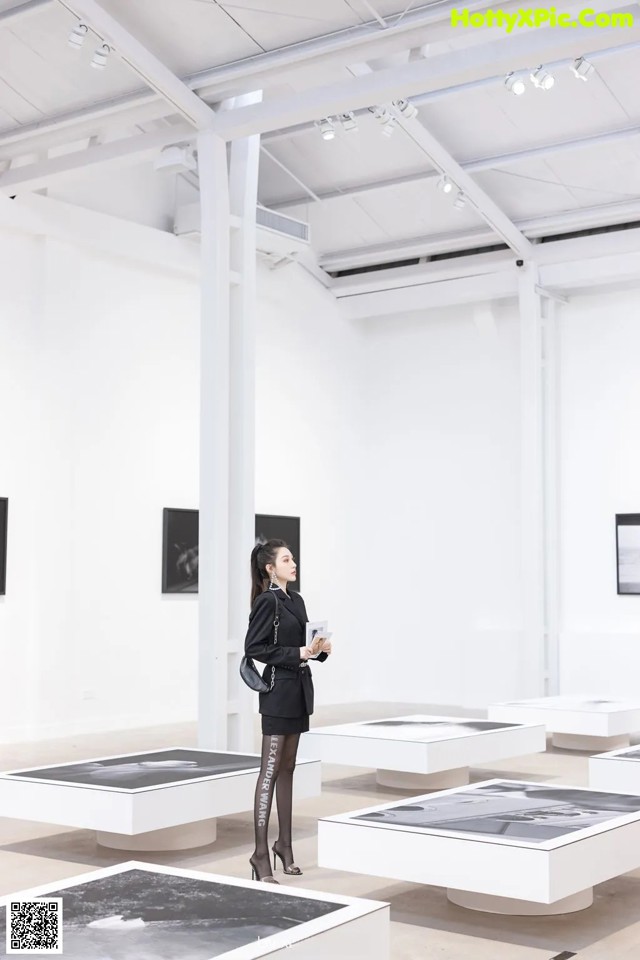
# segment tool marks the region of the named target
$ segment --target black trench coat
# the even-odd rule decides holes
[[[304,602],[299,593],[265,590],[255,599],[250,615],[248,629],[245,640],[245,654],[266,665],[262,675],[267,683],[271,683],[272,667],[275,667],[275,681],[272,691],[259,695],[259,712],[269,716],[291,718],[312,714],[314,709],[314,691],[311,669],[300,657],[300,648],[306,645],[305,626],[308,620]],[[274,622],[276,605],[274,595],[278,597],[279,616],[278,643],[274,645]],[[325,661],[328,655],[323,652],[318,655],[317,662]]]

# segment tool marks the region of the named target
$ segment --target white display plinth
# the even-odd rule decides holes
[[[640,867],[640,796],[615,795],[580,787],[496,780],[398,801],[319,820],[318,864],[325,868],[444,887],[456,903],[475,909],[524,915],[570,912],[586,908],[592,900],[592,886]]]
[[[589,786],[594,789],[612,791],[616,793],[640,795],[640,745],[597,756],[592,756],[589,760]]]
[[[548,732],[552,733],[554,746],[575,750],[594,751],[610,750],[628,744],[629,735],[640,730],[640,701],[611,700],[582,697],[556,696],[530,700],[525,700],[491,705],[488,710],[489,719],[520,723],[543,723]]]
[[[497,914],[516,916],[546,916],[567,914],[583,910],[593,905],[593,889],[590,888],[551,904],[543,904],[504,897],[498,897],[457,890],[447,890],[447,896],[450,902],[468,909]]]
[[[177,851],[193,849],[213,843],[217,837],[217,819],[211,819],[196,822],[191,824],[146,832],[134,836],[100,831],[96,832],[96,840],[99,845],[113,849],[142,852]]]
[[[0,910],[14,902],[59,896],[62,900],[63,955],[71,957],[117,956],[125,960],[146,956],[196,956],[209,960],[262,960],[326,960],[330,957],[358,960],[390,960],[389,904],[290,887],[242,880],[195,871],[132,861],[0,897]],[[82,922],[73,918],[73,906],[82,903]],[[90,896],[85,900],[86,890],[74,891],[77,887],[88,888]],[[154,924],[160,912],[163,921]]]
[[[97,831],[98,843],[118,849],[141,850],[168,850],[187,849],[215,841],[215,820],[219,817],[252,810],[261,757],[217,750],[214,757],[231,758],[248,757],[246,767],[228,772],[136,789],[26,777],[27,770],[0,773],[0,816]],[[321,788],[321,773],[319,760],[298,760],[294,776],[294,797],[300,799],[319,795]],[[109,757],[82,761],[81,765],[92,765],[120,758]],[[191,750],[188,754],[210,756],[212,752]],[[144,756],[164,755],[168,750],[150,752]],[[123,762],[140,754],[121,755]],[[71,764],[59,766],[67,771]]]
[[[301,737],[300,754],[321,761],[352,766],[376,768],[378,784],[405,789],[435,789],[465,783],[463,771],[475,765],[546,750],[546,733],[543,725],[504,724],[480,719],[414,715],[383,720],[315,728]],[[421,781],[417,777],[432,777],[439,776],[429,781]]]
[[[376,770],[376,782],[382,786],[406,790],[438,790],[469,784],[469,767],[463,767],[458,769],[430,775],[408,773],[392,770]]]
[[[552,736],[552,745],[558,748],[572,750],[590,752],[606,751],[629,746],[630,740],[630,736],[606,737],[580,736],[573,734],[568,734],[554,733]]]

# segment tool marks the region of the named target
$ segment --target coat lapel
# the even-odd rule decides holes
[[[279,598],[282,602],[286,610],[290,613],[300,622],[303,627],[305,627],[307,622],[294,600],[281,590],[278,593]]]

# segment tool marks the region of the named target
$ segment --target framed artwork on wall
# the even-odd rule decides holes
[[[616,514],[616,521],[617,587],[617,594],[622,595],[640,595],[640,514]]]
[[[276,515],[256,515],[255,534],[256,542],[272,539],[281,539],[287,543],[296,561],[297,567],[297,579],[291,585],[294,590],[299,592],[301,590],[300,583],[301,566],[300,559],[300,518],[296,517]]]
[[[164,508],[163,513],[162,587],[162,593],[198,593],[199,510]]]
[[[6,574],[7,552],[8,505],[8,498],[0,498],[0,595],[5,595],[6,591]]]

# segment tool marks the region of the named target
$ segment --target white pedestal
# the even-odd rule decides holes
[[[469,767],[461,767],[456,769],[430,774],[418,774],[392,770],[378,769],[376,773],[376,780],[379,785],[406,790],[438,790],[465,785],[469,784]]]
[[[209,819],[188,824],[132,835],[120,834],[101,831],[97,831],[96,836],[97,843],[102,846],[117,850],[157,852],[162,851],[178,851],[196,848],[211,844],[217,839],[217,819]]]
[[[559,748],[573,750],[591,752],[605,752],[630,745],[630,735],[622,735],[610,737],[590,736],[585,736],[572,734],[554,733],[552,736],[552,745]]]
[[[564,899],[548,904],[450,889],[447,890],[447,896],[450,902],[468,909],[497,914],[519,916],[546,916],[573,913],[590,907],[593,902],[593,888],[589,888]]]

